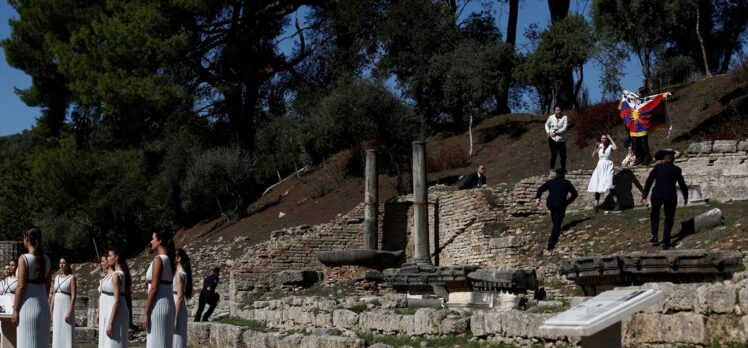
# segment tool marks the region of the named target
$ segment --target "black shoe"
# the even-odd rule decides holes
[[[653,237],[648,241],[654,246],[656,246],[660,244],[660,243],[657,237]]]
[[[663,241],[661,244],[662,245],[662,249],[664,250],[668,250],[670,248],[670,244]]]

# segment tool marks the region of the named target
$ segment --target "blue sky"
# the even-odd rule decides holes
[[[25,89],[31,85],[31,78],[24,73],[9,66],[5,59],[4,51],[0,48],[0,136],[17,133],[32,127],[40,113],[39,109],[26,106],[14,92],[15,88]],[[522,0],[519,13],[517,42],[519,50],[528,50],[528,43],[523,34],[530,24],[535,23],[541,28],[547,27],[550,22],[550,17],[547,5],[547,0]],[[482,0],[472,0],[462,14],[474,11],[489,10],[497,20],[499,28],[505,32],[508,13],[508,6],[504,3],[500,6],[493,2],[491,7],[485,7]],[[622,82],[624,88],[637,90],[641,84],[642,78],[641,67],[637,60],[631,59],[625,63],[625,75]],[[584,85],[589,90],[591,99],[595,101],[600,100],[600,90],[598,86],[600,71],[599,67],[593,63],[589,63],[585,66],[584,77]],[[7,38],[10,34],[9,19],[16,16],[14,9],[4,0],[0,0],[0,39]],[[571,2],[570,13],[588,13],[593,2],[589,0],[576,0]]]

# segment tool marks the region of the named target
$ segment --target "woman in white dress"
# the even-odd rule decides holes
[[[601,135],[601,142],[597,143],[591,157],[598,156],[598,162],[590,180],[587,191],[595,193],[595,210],[597,211],[601,194],[607,192],[613,188],[614,165],[611,159],[612,150],[616,150],[617,146],[609,134]]]
[[[146,277],[148,284],[148,291],[145,308],[141,317],[141,326],[147,333],[146,348],[161,348],[173,346],[173,333],[175,318],[175,306],[172,283],[174,276],[175,249],[171,232],[160,231],[152,234],[151,247],[158,254],[152,261],[147,270]]]
[[[72,267],[63,256],[59,261],[60,273],[55,277],[52,288],[52,295],[53,331],[52,348],[70,348],[74,346],[75,338],[75,314],[74,309],[76,297],[77,284],[76,279],[72,272]]]
[[[4,295],[7,294],[15,294],[17,286],[17,278],[15,274],[17,270],[17,264],[15,260],[10,260],[5,268],[5,275],[6,277],[2,284],[2,288],[0,288],[0,294]]]
[[[47,300],[51,284],[51,263],[48,257],[42,253],[41,247],[42,239],[40,230],[33,228],[24,231],[23,241],[28,253],[20,256],[18,260],[17,283],[12,319],[12,323],[16,326],[17,347],[30,348],[48,347],[50,340],[50,324],[51,320],[49,304]]]
[[[129,314],[124,297],[126,276],[122,266],[125,261],[124,254],[118,251],[110,250],[107,256],[107,264],[110,270],[109,274],[102,283],[101,290],[102,294],[101,299],[102,312],[100,315],[103,319],[105,327],[105,335],[102,348],[126,348],[128,344],[128,332]]]
[[[191,264],[188,255],[185,250],[181,248],[176,248],[176,274],[174,278],[174,286],[173,290],[176,307],[176,312],[174,329],[173,348],[187,348],[187,327],[188,315],[187,302],[191,298],[193,286]]]
[[[97,319],[98,325],[98,347],[105,347],[106,331],[106,324],[104,316],[101,314],[108,311],[108,309],[104,309],[102,305],[103,296],[102,291],[102,286],[105,280],[107,281],[111,273],[108,264],[108,260],[107,256],[103,255],[100,258],[101,274],[102,278],[99,283],[98,292],[99,290],[98,315]]]

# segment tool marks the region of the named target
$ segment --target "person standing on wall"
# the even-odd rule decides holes
[[[653,183],[655,184],[650,198],[651,204],[650,218],[652,235],[650,242],[654,245],[658,245],[659,216],[660,210],[664,205],[665,218],[662,243],[661,243],[663,250],[669,249],[670,243],[671,231],[674,223],[675,213],[677,205],[677,193],[675,188],[676,182],[679,185],[684,199],[684,204],[688,203],[688,189],[682,174],[682,169],[673,164],[674,160],[674,152],[670,150],[664,150],[657,153],[655,157],[657,159],[661,157],[664,163],[657,164],[650,173],[646,181],[643,194],[640,203],[645,204],[649,193]]]
[[[220,269],[217,267],[213,269],[212,274],[204,279],[203,286],[199,298],[199,302],[194,321],[196,322],[203,321],[207,321],[217,305],[220,296],[216,292],[216,288],[219,282]],[[206,303],[210,306],[207,311],[203,316],[202,313]]]
[[[557,155],[560,157],[560,168],[566,168],[566,132],[568,125],[568,121],[567,116],[562,114],[560,106],[556,105],[554,109],[554,114],[549,116],[545,124],[545,130],[547,134],[549,148],[551,153],[550,160],[550,170],[553,171],[555,167]]]
[[[460,187],[461,190],[476,188],[479,188],[486,184],[485,169],[485,165],[479,165],[476,171],[468,175]]]
[[[551,235],[548,242],[547,250],[553,250],[558,241],[566,209],[579,195],[573,185],[569,180],[565,179],[566,168],[560,168],[556,170],[556,177],[545,182],[538,190],[536,196],[536,204],[540,207],[540,199],[544,191],[550,191],[546,200],[546,205],[551,214],[552,226]]]

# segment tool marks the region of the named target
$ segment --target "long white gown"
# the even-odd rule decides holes
[[[169,257],[166,255],[159,255],[163,265],[161,275],[150,315],[148,319],[149,323],[149,328],[147,334],[147,348],[161,348],[173,346],[173,328],[175,317],[175,304],[173,294],[173,273]],[[149,290],[153,274],[152,276],[153,261],[149,266],[146,275],[146,279],[149,285]]]
[[[17,286],[17,277],[15,276],[9,276],[4,280],[2,284],[2,288],[0,288],[0,294],[14,294],[16,290]]]
[[[587,189],[588,192],[603,193],[607,192],[613,188],[614,165],[611,159],[612,146],[608,146],[605,150],[600,144],[597,150],[599,159],[596,167],[594,170]]]
[[[176,325],[176,330],[173,337],[173,348],[187,348],[187,331],[188,311],[186,303],[188,299],[185,297],[180,307]],[[186,286],[188,276],[186,272],[179,272],[176,276],[181,276],[183,287]],[[174,300],[177,301],[177,290],[178,292],[176,277],[175,277],[173,285]]]
[[[124,295],[126,286],[125,281],[125,274],[121,271],[115,271],[104,279],[101,286],[101,302],[100,325],[102,325],[99,330],[100,334],[103,334],[103,340],[100,340],[100,348],[126,348],[128,345],[128,332],[129,314]],[[110,337],[106,334],[106,330],[111,317],[114,300],[114,290],[113,277],[119,277],[120,283],[120,297],[117,312],[112,325],[112,336]]]
[[[45,254],[41,259],[43,265],[37,265],[36,258],[33,254],[28,253],[23,255],[24,256],[28,271],[26,277],[27,281],[21,304],[18,319],[19,323],[17,329],[17,347],[30,348],[40,348],[49,346],[50,338],[50,324],[51,320],[49,304],[47,298],[47,293],[45,281],[39,282],[34,282],[34,278],[35,270],[37,266],[43,267],[44,280],[49,273],[51,264],[49,259]]]
[[[75,340],[75,312],[72,310],[70,321],[66,322],[65,317],[70,308],[71,302],[71,286],[74,275],[57,275],[52,284],[52,290],[54,294],[53,323],[53,331],[52,348],[73,348]]]

